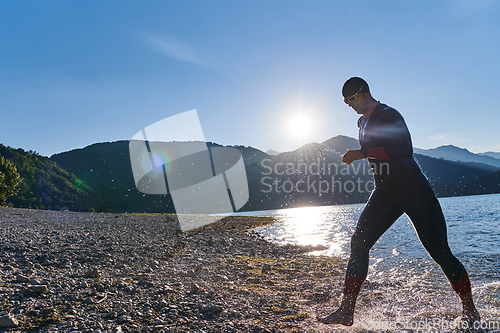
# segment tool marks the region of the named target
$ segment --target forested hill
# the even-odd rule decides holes
[[[83,183],[72,173],[67,171],[59,166],[48,158],[40,155],[32,151],[26,151],[22,149],[16,149],[0,144],[0,155],[9,160],[15,165],[22,179],[17,195],[7,198],[7,204],[17,207],[27,207],[43,209],[58,209],[66,206],[71,210],[79,211],[88,209],[90,203],[91,189]]]
[[[129,141],[118,141],[110,143],[100,143],[91,145],[82,149],[78,149],[51,156],[51,160],[73,173],[83,182],[93,189],[93,195],[91,208],[97,211],[118,212],[176,212],[170,195],[145,195],[137,190],[133,178],[129,154]],[[256,163],[270,156],[259,150],[251,147],[235,146],[233,147],[241,151],[245,164]],[[208,143],[209,146],[221,146],[213,143]]]
[[[137,191],[133,178],[129,154],[129,141],[118,141],[110,143],[99,143],[88,146],[82,149],[77,149],[51,156],[51,160],[62,166],[74,174],[86,184],[93,189],[94,194],[91,208],[97,211],[110,212],[175,212],[170,196],[164,195],[145,195]]]

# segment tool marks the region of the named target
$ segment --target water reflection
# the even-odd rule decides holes
[[[328,248],[323,251],[318,251],[311,254],[320,254],[340,256],[346,256],[349,250],[349,240],[358,217],[363,205],[350,205],[348,206],[335,206],[311,207],[297,208],[275,211],[271,215],[280,222],[274,225],[258,228],[255,230],[268,239],[280,243],[290,243],[300,245],[323,245]]]

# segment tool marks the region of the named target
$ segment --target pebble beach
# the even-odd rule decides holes
[[[344,259],[309,255],[318,247],[280,246],[266,241],[251,229],[275,222],[272,218],[234,216],[225,218],[213,224],[186,232],[180,232],[175,215],[163,214],[151,215],[65,212],[0,207],[0,332],[317,332],[332,329],[316,322],[317,309],[331,309],[336,303],[341,291],[346,263]]]

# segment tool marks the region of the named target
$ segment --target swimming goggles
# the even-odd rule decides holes
[[[347,98],[344,98],[344,101],[346,104],[353,103],[357,100],[358,95],[361,91],[364,86],[364,82],[356,93]]]

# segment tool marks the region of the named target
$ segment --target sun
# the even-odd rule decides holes
[[[312,126],[312,123],[310,117],[305,114],[301,113],[299,113],[291,116],[291,117],[288,121],[288,129],[289,133],[296,137],[303,137],[309,134],[311,130]]]

